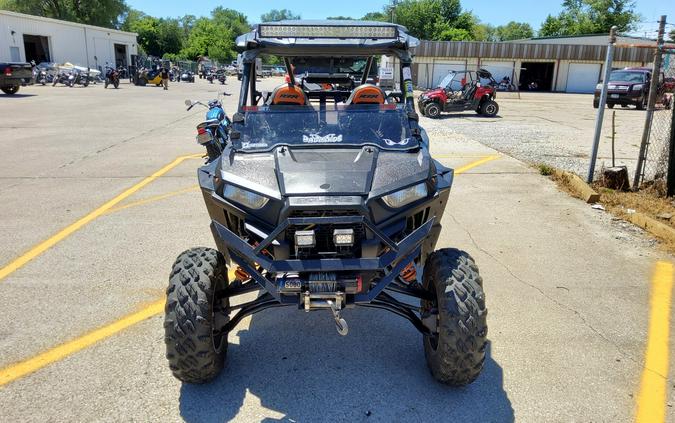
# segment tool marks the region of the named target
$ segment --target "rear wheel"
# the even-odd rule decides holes
[[[119,79],[115,79],[113,82],[113,85],[116,90],[119,86]]]
[[[433,294],[433,299],[422,301],[422,314],[437,314],[437,332],[432,335],[425,335],[423,341],[427,364],[433,376],[440,382],[454,386],[463,386],[472,383],[479,375],[483,367],[487,342],[487,331],[485,298],[478,269],[470,255],[463,251],[449,248],[434,252],[427,260],[424,270],[424,288]]]
[[[441,110],[438,104],[434,102],[430,102],[432,103],[427,104],[424,109],[424,113],[427,117],[432,118],[437,118],[441,115]]]
[[[10,86],[4,86],[0,88],[1,91],[8,95],[12,95],[18,92],[20,87],[19,85],[14,85]]]
[[[227,286],[227,271],[224,258],[217,250],[206,248],[193,248],[182,253],[177,259],[173,266],[167,291],[164,326],[165,330],[166,355],[171,371],[176,378],[187,383],[205,383],[216,377],[223,368],[227,350],[227,333],[223,333],[218,330],[229,313],[229,302],[228,298],[218,299],[218,293]]]
[[[593,101],[593,108],[598,109],[599,107],[599,100],[595,99]]]
[[[496,116],[499,110],[499,106],[498,105],[495,101],[491,100],[486,100],[481,104],[480,109],[480,114],[487,117],[492,117]]]

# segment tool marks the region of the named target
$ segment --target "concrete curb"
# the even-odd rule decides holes
[[[573,173],[556,169],[554,171],[554,175],[559,178],[564,179],[569,183],[569,187],[583,200],[588,204],[597,203],[600,199],[600,195],[577,175]]]
[[[642,213],[636,212],[628,215],[628,220],[632,223],[642,228],[653,235],[668,241],[675,241],[675,230],[670,226],[660,222]]]

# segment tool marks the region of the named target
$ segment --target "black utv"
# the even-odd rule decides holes
[[[419,126],[413,96],[410,48],[419,43],[400,26],[380,22],[346,21],[283,21],[261,24],[236,40],[244,62],[238,109],[227,128],[227,142],[198,169],[198,179],[210,218],[217,249],[193,248],[182,253],[173,264],[167,294],[165,329],[168,362],[175,377],[186,383],[204,383],[214,378],[222,369],[226,355],[228,334],[244,317],[272,307],[293,306],[305,311],[326,310],[341,335],[347,335],[348,327],[340,312],[347,307],[369,307],[387,310],[409,320],[422,334],[426,360],[433,376],[442,383],[459,386],[474,382],[483,368],[487,334],[485,298],[478,269],[468,253],[452,248],[435,249],[454,173],[430,157],[427,133]],[[287,73],[286,82],[270,92],[257,91],[255,60],[266,53],[283,59]],[[377,55],[395,56],[399,65],[397,90],[387,91],[366,82]],[[234,304],[234,297],[259,290],[256,300]],[[361,68],[361,76],[343,70]],[[228,266],[237,276],[228,281]],[[322,89],[305,89],[305,82]],[[293,71],[304,68],[302,78]]]

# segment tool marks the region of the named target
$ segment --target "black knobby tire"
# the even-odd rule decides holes
[[[607,103],[607,107],[611,109],[613,109],[615,105],[614,103]]]
[[[424,113],[427,117],[432,118],[437,118],[440,116],[441,112],[440,106],[436,103],[434,102],[430,102],[432,103],[427,104],[424,109]]]
[[[499,110],[499,108],[498,103],[492,100],[486,100],[480,104],[480,114],[487,117],[492,117],[496,116]]]
[[[16,94],[19,90],[20,86],[18,85],[12,85],[10,86],[4,86],[0,88],[5,94],[10,95]]]
[[[120,82],[119,79],[115,79],[113,82],[113,85],[115,89],[118,89],[119,87]]]
[[[464,386],[473,382],[479,375],[483,367],[487,342],[487,327],[486,318],[487,312],[481,278],[477,267],[469,254],[458,249],[442,249],[431,254],[426,263],[424,271],[424,287],[435,295],[434,301],[422,301],[423,313],[438,312],[438,332],[434,335],[425,335],[423,342],[427,364],[434,378],[443,383],[454,386]]]
[[[223,367],[227,351],[227,334],[214,334],[214,309],[218,307],[215,303],[215,293],[227,286],[227,271],[224,258],[217,250],[206,248],[193,248],[182,253],[177,259],[173,266],[167,291],[164,326],[165,330],[166,355],[171,371],[176,378],[187,383],[205,383],[216,377]],[[221,307],[226,314],[229,310],[229,302],[225,298]]]
[[[104,82],[104,89],[108,89],[107,88],[109,84],[109,80],[107,77]]]

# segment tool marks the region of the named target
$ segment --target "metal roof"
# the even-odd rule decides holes
[[[569,44],[529,44],[498,42],[434,41],[421,41],[418,47],[411,50],[415,56],[464,58],[471,57],[509,59],[552,60],[569,60],[604,61],[606,54],[606,46]],[[654,50],[642,48],[628,48],[616,47],[614,61],[649,62],[653,60]]]

